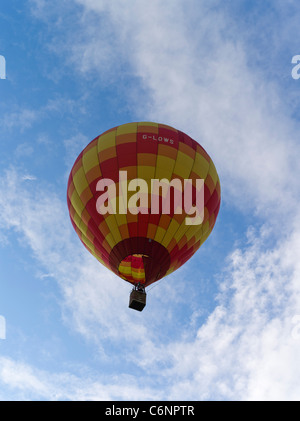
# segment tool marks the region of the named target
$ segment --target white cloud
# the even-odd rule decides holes
[[[67,372],[63,372],[58,374],[37,369],[21,361],[15,361],[6,357],[0,357],[0,385],[6,389],[5,394],[0,390],[0,399],[7,400],[70,400],[74,401],[125,400],[149,400],[157,398],[156,392],[147,387],[141,388],[135,378],[131,376],[118,376],[110,379],[104,378],[92,378],[90,374],[82,377],[78,377]]]
[[[9,231],[15,231],[24,244],[28,245],[32,253],[44,270],[55,278],[62,292],[64,318],[67,325],[100,346],[104,338],[114,341],[119,344],[123,341],[126,347],[134,341],[141,344],[148,334],[147,319],[143,317],[138,324],[133,311],[128,312],[128,305],[130,284],[123,282],[88,253],[78,239],[71,225],[69,218],[66,201],[62,200],[48,188],[45,182],[27,183],[16,170],[9,170],[0,181],[0,212],[2,216],[0,226],[8,236]]]
[[[272,231],[267,227],[258,232],[249,229],[248,241],[242,249],[236,249],[229,257],[227,270],[222,273],[217,307],[212,312],[204,324],[196,329],[182,326],[179,333],[168,336],[162,341],[158,332],[174,328],[176,304],[169,302],[152,314],[148,313],[146,319],[137,320],[134,313],[127,309],[128,288],[91,258],[83,253],[72,237],[63,203],[54,195],[46,196],[19,183],[17,174],[12,172],[1,182],[0,210],[7,228],[13,228],[25,239],[44,268],[54,275],[60,285],[64,299],[65,323],[98,346],[104,360],[109,341],[128,350],[121,358],[142,369],[149,384],[148,389],[136,384],[130,388],[131,379],[120,383],[115,380],[100,382],[88,376],[82,386],[78,377],[69,373],[51,374],[39,371],[33,366],[4,358],[0,378],[3,383],[10,387],[14,396],[54,399],[124,399],[129,398],[156,399],[251,399],[258,400],[273,399],[298,400],[300,391],[297,385],[299,374],[299,339],[293,335],[295,315],[299,314],[300,302],[300,269],[297,251],[300,247],[299,224],[297,220],[289,233],[276,244],[268,245],[273,239]],[[167,296],[167,282],[159,287],[161,296]],[[157,378],[159,385],[153,386],[150,378]],[[176,292],[180,291],[180,283],[176,283]],[[113,353],[110,360],[121,357]],[[134,353],[129,351],[134,347]]]
[[[145,357],[142,362],[144,368],[159,373],[166,379],[173,379],[173,383],[166,391],[168,399],[201,399],[265,400],[299,400],[300,392],[298,380],[300,374],[299,337],[293,334],[295,314],[299,314],[300,304],[300,270],[297,255],[291,251],[300,249],[299,225],[296,233],[278,246],[265,249],[265,245],[269,238],[261,234],[253,236],[249,247],[244,250],[235,250],[229,258],[228,267],[220,286],[219,304],[198,331],[196,336],[183,340],[172,341],[166,346],[153,345],[150,355]]]
[[[22,180],[25,180],[34,181],[38,179],[34,176],[29,174],[26,174],[22,176]]]
[[[16,158],[21,159],[22,159],[25,157],[33,156],[32,155],[35,149],[28,143],[20,143],[17,147],[15,151],[15,154]]]
[[[263,216],[279,207],[279,214],[288,202],[293,206],[300,187],[294,181],[293,173],[299,171],[296,157],[299,153],[299,146],[294,137],[298,124],[292,120],[280,100],[280,91],[272,81],[263,79],[260,70],[248,66],[247,45],[234,34],[235,22],[221,9],[193,2],[189,6],[180,1],[126,2],[126,8],[121,0],[113,2],[86,0],[76,0],[86,10],[81,23],[82,32],[91,31],[91,24],[87,25],[90,15],[94,17],[93,24],[97,31],[92,35],[73,43],[72,53],[80,65],[80,71],[114,72],[112,67],[120,65],[141,81],[141,89],[135,89],[131,98],[133,111],[138,113],[142,120],[150,119],[171,124],[196,138],[212,156],[220,173],[225,200],[233,200],[239,208],[254,205]],[[110,69],[103,69],[103,48],[109,50]],[[95,48],[97,44],[102,46],[101,53]],[[98,24],[94,13],[98,13],[98,21],[105,24]],[[248,195],[240,195],[246,189]],[[117,44],[112,48],[111,41]]]
[[[15,107],[11,106],[6,107],[5,112],[0,120],[3,129],[9,130],[18,130],[22,133],[26,130],[31,129],[36,123],[53,115],[58,114],[61,116],[65,113],[74,114],[77,116],[85,113],[85,109],[83,103],[84,96],[78,101],[61,96],[57,96],[49,99],[37,109],[25,107],[24,105],[19,105]],[[16,153],[20,156],[24,149],[28,156],[31,152],[31,146],[27,143],[18,145]],[[39,143],[47,143],[48,140],[45,136],[41,135],[38,139]]]
[[[294,387],[299,374],[295,367],[299,366],[297,344],[291,335],[292,319],[299,305],[299,273],[295,246],[298,242],[299,232],[295,211],[299,195],[299,184],[294,181],[300,175],[297,160],[299,148],[294,136],[297,125],[281,102],[274,83],[264,80],[260,72],[248,67],[247,48],[231,30],[229,16],[198,3],[198,9],[182,9],[182,2],[132,2],[124,9],[121,2],[97,2],[90,0],[79,0],[86,10],[102,13],[109,19],[120,47],[115,53],[114,61],[122,59],[142,82],[143,90],[147,89],[148,97],[137,97],[134,105],[139,107],[140,115],[171,124],[186,131],[200,141],[212,156],[220,172],[225,202],[235,200],[238,207],[256,210],[270,225],[269,237],[262,232],[242,250],[237,250],[232,254],[228,274],[228,283],[222,284],[221,302],[228,293],[231,297],[219,306],[199,330],[197,339],[188,343],[184,341],[170,344],[167,350],[155,345],[147,368],[151,368],[156,357],[159,363],[172,360],[171,369],[162,373],[178,380],[169,396],[181,399],[183,389],[192,399],[218,397],[249,399],[279,398],[288,399],[299,399],[299,389]],[[85,70],[95,68],[98,59],[96,53],[91,60],[85,62]],[[106,42],[104,34],[99,30],[99,42]],[[189,28],[189,21],[198,25]],[[290,265],[286,265],[286,259],[290,259]],[[141,363],[147,365],[147,357]],[[126,51],[126,58],[120,51]]]
[[[12,129],[17,128],[22,132],[27,129],[31,128],[34,123],[38,120],[39,116],[39,112],[34,110],[24,108],[21,110],[19,110],[15,112],[9,112],[5,113],[3,117],[1,122],[3,127],[7,129]]]
[[[299,147],[294,135],[298,130],[298,124],[290,116],[291,111],[285,108],[286,102],[281,99],[282,91],[271,78],[273,73],[266,80],[266,75],[248,61],[255,52],[255,47],[249,43],[249,30],[231,17],[226,8],[217,7],[219,2],[214,2],[214,6],[192,1],[188,3],[180,1],[113,1],[77,0],[73,2],[81,6],[81,13],[76,14],[72,8],[76,25],[80,27],[79,35],[74,39],[71,23],[64,35],[66,43],[57,43],[54,36],[55,51],[64,55],[66,61],[83,76],[104,79],[110,78],[116,87],[125,74],[135,78],[135,87],[132,82],[126,93],[133,113],[142,120],[148,119],[171,124],[185,131],[200,142],[211,155],[221,176],[223,199],[234,203],[243,209],[251,207],[265,217],[270,213],[281,216],[295,206],[295,199],[299,194],[299,186],[292,174],[299,173],[297,159]],[[263,35],[265,44],[270,36],[273,49],[277,51],[283,48],[283,40],[275,42],[276,33],[271,31]],[[295,23],[295,15],[288,14],[287,19]],[[64,4],[59,10],[61,14],[66,13]],[[265,24],[262,17],[259,23],[262,30]],[[281,5],[276,3],[276,7],[281,11]],[[240,193],[247,190],[247,195]]]
[[[141,116],[172,124],[198,139],[212,156],[220,173],[225,203],[233,207],[234,200],[247,212],[258,211],[265,225],[261,231],[249,230],[246,241],[228,257],[227,270],[221,274],[218,305],[195,335],[195,323],[162,340],[158,333],[165,330],[165,320],[175,329],[176,304],[166,304],[139,322],[128,311],[124,296],[127,286],[123,284],[75,245],[64,203],[54,194],[48,195],[21,187],[17,173],[10,173],[1,183],[0,207],[3,217],[1,224],[14,229],[23,236],[46,271],[54,275],[62,289],[66,316],[72,316],[68,324],[99,345],[105,339],[126,349],[135,349],[123,358],[144,369],[146,379],[157,378],[157,385],[150,390],[138,385],[129,392],[141,391],[139,397],[157,396],[161,399],[268,399],[299,400],[299,340],[295,334],[295,315],[300,313],[299,220],[299,167],[297,163],[299,148],[294,137],[296,124],[290,117],[276,92],[276,85],[268,82],[247,63],[247,48],[231,30],[230,19],[218,9],[200,4],[170,1],[135,2],[109,1],[78,0],[84,11],[78,23],[82,32],[78,43],[72,37],[74,44],[68,59],[79,64],[81,74],[98,71],[107,77],[114,65],[128,66],[127,71],[139,80],[144,96],[132,95],[133,107],[138,108]],[[79,380],[68,374],[64,389],[60,386],[58,396],[107,397],[128,396],[126,387],[110,386],[108,394],[103,393],[103,384],[86,381],[79,392],[73,393]],[[53,385],[59,384],[52,375],[49,385],[36,381],[46,376],[27,366],[22,368],[24,388],[51,398],[55,395]],[[1,374],[3,381],[17,389],[15,373],[16,362],[4,360],[6,369]],[[80,137],[69,139],[77,147],[84,139]],[[177,282],[175,288],[178,292],[183,283]],[[126,378],[125,385],[130,384],[131,379]],[[97,17],[103,26],[96,25]]]

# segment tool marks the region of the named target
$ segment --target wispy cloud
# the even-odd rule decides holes
[[[161,375],[166,380],[177,379],[164,389],[169,399],[180,399],[184,396],[196,400],[223,399],[244,400],[298,400],[300,392],[296,382],[299,377],[299,337],[292,334],[295,327],[293,317],[300,312],[300,269],[297,256],[292,250],[299,251],[300,244],[299,227],[295,233],[280,244],[266,250],[265,246],[270,236],[263,230],[259,233],[251,234],[248,245],[244,250],[236,249],[228,258],[228,266],[222,275],[224,279],[220,284],[220,292],[217,306],[203,325],[199,327],[195,337],[169,342],[168,346],[152,343],[151,352],[139,362],[140,354],[135,361],[157,376]]]
[[[65,321],[70,324],[71,328],[77,330],[94,341],[101,343],[101,338],[110,338],[119,342],[123,339],[128,345],[133,337],[141,343],[147,332],[145,321],[136,327],[134,314],[128,312],[128,294],[130,290],[129,284],[124,283],[92,257],[84,248],[77,237],[70,223],[66,202],[54,193],[46,192],[44,183],[25,184],[26,180],[14,170],[9,170],[0,181],[0,198],[1,226],[6,232],[13,231],[29,246],[34,256],[47,273],[52,273],[59,285],[63,294],[64,310],[70,319]]]
[[[22,176],[22,180],[26,180],[33,181],[37,180],[37,179],[34,175],[26,174]]]
[[[4,394],[0,390],[0,399],[5,400],[59,400],[85,401],[114,400],[149,400],[158,398],[158,394],[153,389],[141,387],[139,383],[131,376],[119,376],[109,379],[104,376],[100,379],[95,377],[91,377],[88,373],[83,377],[78,377],[67,372],[57,373],[51,373],[37,369],[21,361],[15,361],[6,357],[0,357],[0,384],[9,391]]]
[[[55,52],[68,53],[66,63],[73,63],[79,75],[89,77],[92,72],[107,80],[113,70],[125,69],[137,83],[136,89],[128,93],[134,113],[144,120],[150,119],[171,124],[196,138],[211,154],[220,174],[224,202],[229,209],[242,209],[246,215],[256,212],[259,221],[246,235],[224,263],[225,269],[218,274],[219,288],[215,307],[203,324],[197,325],[199,308],[178,323],[178,308],[187,303],[182,293],[185,274],[174,275],[174,283],[161,284],[154,310],[138,322],[135,315],[127,311],[128,286],[111,274],[83,250],[70,226],[65,201],[55,194],[46,194],[34,183],[20,184],[22,176],[12,170],[1,179],[0,196],[1,226],[14,231],[23,238],[47,273],[53,274],[62,291],[65,323],[99,348],[103,358],[108,356],[118,364],[119,350],[126,350],[121,363],[131,364],[142,371],[150,387],[145,388],[121,366],[121,377],[103,383],[87,378],[79,388],[80,378],[67,373],[52,376],[46,381],[46,373],[9,359],[4,359],[0,379],[19,393],[22,386],[26,395],[52,398],[123,398],[137,392],[136,397],[166,399],[299,399],[299,340],[291,333],[295,327],[294,320],[300,309],[300,280],[299,253],[300,243],[298,163],[299,148],[294,135],[297,126],[280,95],[275,81],[271,82],[254,66],[250,67],[247,57],[247,37],[240,37],[230,17],[219,8],[209,6],[205,3],[173,1],[131,2],[113,1],[78,0],[71,5],[79,4],[82,12],[69,26],[63,36],[69,43],[56,46]],[[80,134],[65,141],[66,146],[73,149],[67,165],[86,139]],[[48,17],[46,2],[34,0],[39,16]],[[162,293],[172,293],[180,302],[161,302]],[[26,129],[26,114],[15,119]],[[81,36],[74,39],[73,25],[80,29]],[[13,128],[12,116],[6,116],[6,125]],[[189,285],[197,288],[197,280],[191,279]],[[35,115],[28,113],[28,121],[34,122]],[[49,110],[57,110],[55,104],[48,103]],[[72,49],[65,49],[72,39]],[[61,29],[63,20],[55,22]]]
[[[18,175],[10,173],[1,184],[1,196],[0,209],[8,228],[13,228],[22,236],[44,268],[51,273],[60,285],[64,301],[65,323],[93,343],[98,344],[104,358],[109,349],[108,344],[112,341],[116,351],[110,351],[110,360],[119,359],[120,355],[117,350],[122,346],[123,354],[122,361],[140,368],[149,386],[145,388],[135,379],[132,387],[130,374],[125,369],[118,371],[124,382],[94,379],[88,376],[82,384],[79,376],[69,373],[49,374],[27,364],[2,357],[1,381],[12,388],[14,396],[54,399],[124,399],[128,398],[153,399],[245,399],[278,399],[299,400],[299,390],[296,386],[299,376],[299,340],[292,334],[295,327],[293,319],[300,311],[300,269],[297,253],[300,248],[299,224],[291,227],[291,234],[271,246],[273,235],[268,225],[259,231],[250,230],[242,248],[238,248],[229,256],[226,270],[219,274],[221,281],[216,307],[201,326],[191,329],[192,315],[187,325],[182,324],[175,335],[166,336],[163,341],[159,333],[175,327],[177,310],[176,301],[166,303],[152,314],[148,313],[146,319],[137,320],[134,314],[127,309],[128,288],[106,270],[83,253],[71,233],[63,204],[57,196],[46,197],[19,183]],[[175,293],[180,291],[180,283],[176,282],[172,287],[168,282],[160,285],[160,296],[168,296],[168,286]],[[160,383],[153,385],[153,377]],[[134,343],[134,354],[130,351]]]
[[[63,116],[66,112],[70,115],[77,113],[77,115],[86,113],[82,103],[78,104],[76,100],[71,99],[61,96],[56,96],[49,99],[42,105],[38,108],[29,108],[23,105],[14,107],[10,106],[7,107],[6,111],[0,119],[1,124],[3,129],[8,130],[18,130],[22,133],[31,128],[39,121],[49,119],[49,117],[58,114]]]
[[[249,42],[247,29],[239,36],[242,29],[227,10],[192,1],[188,5],[180,1],[126,2],[126,8],[121,0],[113,1],[75,0],[84,12],[80,16],[74,15],[80,28],[80,38],[70,37],[71,48],[66,51],[64,45],[57,45],[56,52],[64,55],[66,62],[70,61],[80,74],[88,78],[91,72],[101,79],[110,76],[117,87],[119,79],[112,76],[127,73],[134,79],[127,92],[133,113],[143,120],[149,119],[171,124],[193,136],[206,148],[213,158],[222,178],[223,200],[231,200],[239,209],[251,206],[265,216],[291,202],[291,208],[299,192],[299,186],[294,181],[293,174],[298,171],[299,146],[294,136],[299,124],[291,118],[292,112],[281,99],[282,91],[276,84],[277,80],[266,80],[266,75],[250,63],[248,56]],[[278,51],[283,46],[275,43],[273,48]],[[247,195],[240,194],[246,188]],[[286,18],[295,20],[291,14]]]
[[[31,109],[24,109],[23,107],[23,109],[17,112],[10,112],[5,114],[2,118],[2,126],[6,129],[18,128],[21,132],[31,127],[36,122],[39,117],[39,112]]]

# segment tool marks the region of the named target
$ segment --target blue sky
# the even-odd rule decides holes
[[[292,78],[292,57],[300,53],[299,30],[300,8],[296,1],[246,1],[120,0],[19,1],[11,0],[0,3],[0,54],[6,59],[6,79],[0,80],[0,320],[5,320],[5,338],[0,339],[0,400],[300,400],[300,282],[299,105],[300,81]],[[104,268],[83,248],[70,223],[66,201],[67,178],[74,160],[86,144],[107,129],[131,121],[154,121],[172,125],[197,140],[213,158],[221,180],[222,204],[213,233],[192,259],[179,270],[149,289],[147,307],[140,313],[128,309],[128,298],[131,287]]]

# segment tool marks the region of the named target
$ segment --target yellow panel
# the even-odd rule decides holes
[[[132,267],[132,274],[134,277],[138,277],[139,279],[144,278],[145,274],[144,269],[142,268],[136,268]]]
[[[132,275],[134,278],[143,279],[145,275],[144,270],[132,268]]]
[[[193,168],[192,166],[192,171],[196,173],[196,174],[200,176],[200,178],[205,179],[207,175],[209,168],[210,165],[206,159],[200,154],[196,152],[194,163]]]
[[[186,154],[179,150],[177,154],[176,162],[175,166],[174,171],[175,172],[177,173],[176,169],[177,165],[179,165],[187,168],[188,174],[186,175],[190,175],[189,174],[194,162],[193,158],[192,158]],[[178,174],[181,175],[179,172]]]
[[[116,145],[115,136],[115,131],[111,131],[101,136],[100,136],[98,140],[97,147],[98,153],[99,153],[104,150],[114,146]]]
[[[79,229],[86,237],[88,228],[86,225],[82,220],[80,220],[80,224],[78,226]]]
[[[202,227],[203,231],[203,237],[208,238],[206,237],[205,237],[208,231],[210,233],[209,221],[206,221],[203,225]]]
[[[113,237],[112,233],[109,233],[105,238],[105,239],[111,248],[113,248],[114,247],[116,243]]]
[[[177,162],[173,171],[173,174],[183,178],[186,179],[188,179],[190,175],[190,168],[182,165],[178,163]]]
[[[119,135],[131,133],[136,133],[137,131],[137,123],[127,123],[129,124],[122,125],[117,127],[117,131],[116,133],[117,137]]]
[[[156,232],[156,234],[154,240],[160,243],[161,243],[162,240],[166,232],[166,230],[158,226]]]
[[[172,176],[173,172],[171,171],[166,167],[156,167],[155,176],[154,178],[160,180],[164,178],[170,180],[171,176]]]
[[[89,185],[86,179],[85,174],[83,167],[80,167],[73,177],[73,181],[75,188],[79,195],[88,187],[89,187]]]
[[[203,229],[201,224],[199,228],[195,233],[195,242],[198,242],[201,238],[203,234]]]
[[[71,200],[72,205],[79,216],[81,216],[82,213],[85,207],[84,206],[76,190],[74,190],[72,195]]]
[[[213,164],[212,159],[209,166],[209,170],[208,173],[211,177],[214,182],[215,186],[217,183],[217,182],[219,179],[214,163]]]
[[[202,246],[203,242],[204,243],[209,236],[211,232],[209,228],[202,236],[200,241]]]
[[[167,156],[162,155],[158,155],[157,158],[156,162],[156,166],[164,168],[164,167],[170,169],[170,171],[172,171],[175,164],[175,159],[167,157]]]
[[[169,226],[161,244],[165,247],[166,247],[166,249],[170,242],[173,238],[176,232],[179,227],[179,223],[175,220],[173,218]]]
[[[189,226],[189,229],[185,232],[186,238],[187,236],[187,241],[189,241],[195,234],[199,228],[199,226]]]
[[[91,250],[92,254],[95,254],[95,247],[93,243],[83,234],[81,238],[81,239],[87,247]]]
[[[119,269],[120,272],[124,275],[130,275],[131,273],[131,266],[125,266],[122,264],[120,264]]]
[[[146,181],[155,178],[155,167],[151,166],[139,166],[141,165],[137,166],[137,177],[146,180]]]
[[[86,173],[93,168],[97,166],[99,166],[98,153],[98,149],[96,144],[95,146],[84,153],[82,157],[82,161],[85,173]]]
[[[80,217],[77,213],[76,211],[73,217],[73,220],[77,227],[79,228],[81,221],[82,221]]]
[[[139,121],[138,126],[146,126],[157,127],[159,126],[158,123],[152,122],[140,122]]]
[[[120,234],[115,216],[116,215],[110,215],[105,217],[105,221],[114,239],[115,244],[123,240]]]
[[[187,226],[184,221],[180,226],[176,232],[174,236],[174,239],[176,240],[177,244],[181,239],[185,233],[189,228],[191,226]]]
[[[117,212],[114,216],[117,224],[118,226],[119,228],[119,226],[127,224],[127,219],[125,214],[120,214]]]

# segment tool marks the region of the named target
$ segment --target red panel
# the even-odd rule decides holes
[[[159,127],[159,130],[158,137],[160,137],[163,139],[158,143],[170,146],[172,148],[178,149],[179,138],[178,133],[163,127]]]
[[[204,203],[205,207],[206,205],[210,199],[211,195],[209,189],[205,183],[204,181]]]
[[[158,142],[152,139],[151,136],[153,136],[153,134],[142,133],[138,133],[137,136],[137,152],[140,153],[152,153],[157,154]],[[144,139],[143,136],[150,136],[150,138]]]
[[[112,158],[101,163],[101,170],[103,178],[108,178],[112,180],[116,183],[118,182],[119,178],[119,167],[118,162],[116,157],[114,158]]]
[[[130,166],[137,166],[137,157],[136,153],[134,154],[128,154],[118,155],[117,158],[119,166],[119,169]]]
[[[207,208],[209,212],[209,214],[213,213],[216,208],[217,208],[219,200],[219,198],[218,194],[216,190],[215,189],[212,195],[206,205]]]
[[[94,236],[97,241],[101,244],[101,248],[97,247],[100,250],[105,250],[102,245],[103,240],[104,242],[105,237],[101,232],[96,224],[94,219],[91,218],[88,223],[88,228],[90,231]],[[95,242],[94,243],[96,246]]]
[[[148,225],[148,223],[144,223],[138,222],[138,236],[141,237],[147,237]]]
[[[133,222],[132,223],[128,223],[128,230],[131,237],[137,237],[138,233],[138,228],[137,223]]]
[[[125,143],[117,145],[116,148],[117,154],[118,156],[122,156],[132,154],[136,154],[137,152],[137,143],[135,142],[128,142],[130,143]]]
[[[97,226],[99,226],[105,219],[105,215],[103,215],[99,214],[96,208],[96,201],[94,197],[90,199],[86,205],[85,209],[86,209],[89,214],[96,225]]]

